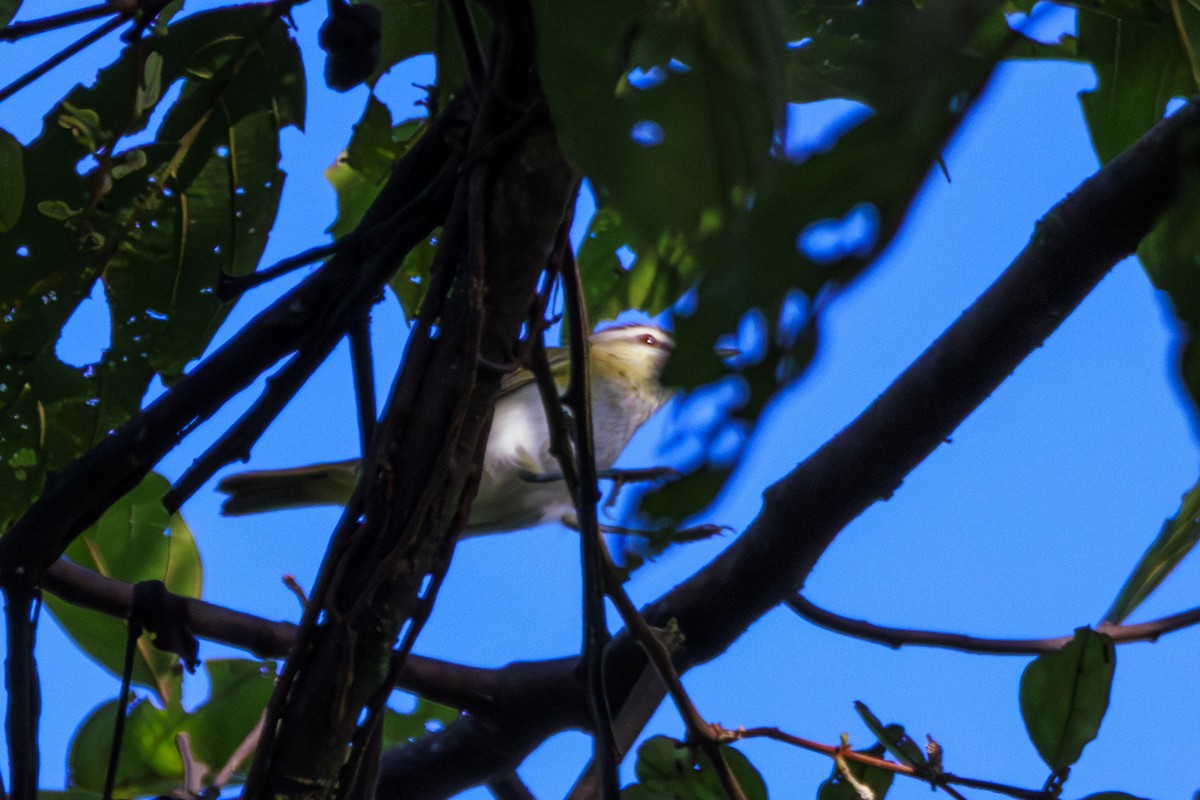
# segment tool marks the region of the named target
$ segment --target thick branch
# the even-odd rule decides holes
[[[674,618],[686,639],[675,659],[681,670],[716,657],[758,618],[799,591],[818,558],[843,528],[876,501],[888,498],[911,472],[1033,351],[1046,339],[1116,263],[1131,254],[1175,196],[1186,161],[1180,145],[1183,134],[1200,126],[1200,104],[1193,100],[1059,203],[1040,223],[1031,242],[1001,277],[853,423],[765,493],[762,511],[742,536],[704,569],[647,607],[646,620],[661,627]],[[529,718],[516,731],[469,731],[454,725],[418,744],[426,759],[410,754],[385,757],[379,796],[390,799],[403,785],[405,798],[438,797],[480,783],[500,769],[511,769],[543,738],[558,730],[553,722]],[[613,644],[605,669],[616,685],[611,696],[620,697],[630,690],[645,670],[645,659],[630,636],[622,634]],[[437,791],[407,791],[409,781],[434,761],[445,778]]]
[[[577,685],[573,676],[575,659],[561,659],[542,662],[521,662],[494,669],[468,666],[410,654],[397,683],[398,688],[468,712],[505,719],[532,702],[536,704],[548,696],[566,713],[585,714],[581,706],[572,708],[571,702],[583,703],[575,694]],[[199,638],[240,648],[263,658],[283,658],[294,644],[296,626],[288,622],[270,620],[198,599],[169,594],[183,610],[185,627]],[[129,618],[133,603],[133,584],[107,577],[62,559],[45,572],[43,587],[68,603],[123,619]]]

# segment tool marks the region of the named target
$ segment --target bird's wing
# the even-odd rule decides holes
[[[496,400],[534,382],[535,378],[533,372],[525,368],[519,368],[507,374],[502,378]],[[552,374],[559,378],[560,367],[569,361],[569,351],[565,348],[547,348],[547,355]]]

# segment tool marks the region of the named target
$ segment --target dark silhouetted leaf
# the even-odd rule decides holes
[[[1169,297],[1172,309],[1180,324],[1176,328],[1176,350],[1182,383],[1188,394],[1193,428],[1200,432],[1200,420],[1197,415],[1200,404],[1200,346],[1196,339],[1196,331],[1200,330],[1200,224],[1200,158],[1200,137],[1194,134],[1183,137],[1180,147],[1186,150],[1179,163],[1187,165],[1180,177],[1180,190],[1174,201],[1139,246],[1138,256],[1152,282]]]
[[[319,32],[319,45],[326,53],[325,78],[327,86],[342,93],[366,81],[380,66],[382,13],[376,6],[366,2],[351,4],[342,0],[336,0],[329,4],[328,17]]]
[[[21,0],[0,0],[0,26],[5,26],[12,20],[21,5]]]
[[[7,131],[0,129],[0,176],[3,176],[4,190],[0,195],[0,232],[11,230],[18,222],[23,208],[25,195],[25,175],[23,150],[19,141]]]
[[[0,527],[22,511],[39,492],[45,471],[61,468],[138,410],[147,386],[156,374],[168,384],[201,354],[230,307],[217,301],[213,289],[221,272],[243,274],[255,268],[273,223],[284,176],[278,167],[278,136],[281,126],[303,124],[305,89],[299,52],[282,21],[270,18],[267,6],[247,5],[197,13],[129,48],[88,87],[76,87],[46,115],[41,135],[25,149],[25,169],[39,179],[29,184],[19,225],[0,235],[0,250],[22,267],[0,271],[0,330],[5,346],[0,365],[0,452],[21,454],[20,464],[0,463]],[[111,316],[111,345],[97,363],[79,366],[61,363],[54,350],[62,328],[102,275]],[[182,81],[183,88],[151,144],[122,149],[121,138],[143,131],[167,88]]]
[[[1176,31],[1165,9],[1147,19],[1140,10],[1115,17],[1109,8],[1102,13],[1081,9],[1078,18],[1078,54],[1092,63],[1097,73],[1097,88],[1080,95],[1093,144],[1102,163],[1106,163],[1135,141],[1163,116],[1168,100],[1173,96],[1195,91]],[[1144,8],[1150,10],[1151,4],[1137,3]]]
[[[1027,730],[1039,754],[1052,771],[1059,772],[1077,762],[1085,745],[1096,737],[1107,708],[1115,666],[1115,653],[1111,637],[1080,627],[1072,640],[1059,651],[1042,655],[1029,664],[1022,675],[1020,687],[1020,706]]]

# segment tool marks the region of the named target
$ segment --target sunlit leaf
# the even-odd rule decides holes
[[[160,502],[170,483],[162,476],[152,473],[138,487],[108,509],[98,522],[74,540],[65,553],[71,560],[100,574],[132,583],[145,580],[162,580],[170,592],[197,598],[201,593],[202,571],[199,555],[190,531],[179,515],[168,515]],[[51,595],[46,595],[46,605],[57,621],[85,652],[117,677],[121,674],[126,644],[126,625],[123,620],[69,604]],[[179,657],[154,647],[149,634],[144,634],[138,643],[134,664],[133,680],[135,684],[152,688],[163,702],[171,700],[178,683]]]
[[[690,232],[699,231],[707,214],[721,215],[746,200],[745,191],[759,180],[768,163],[773,134],[782,119],[782,43],[772,4],[763,1],[641,5],[631,0],[604,4],[543,0],[534,5],[539,34],[539,68],[560,141],[567,152],[586,173],[601,204],[611,204],[639,233],[639,241],[654,241],[661,231]]]
[[[1080,627],[1070,642],[1058,651],[1041,655],[1026,667],[1020,683],[1020,707],[1027,731],[1043,761],[1055,772],[1068,768],[1077,761],[1087,743],[1095,738],[1107,709],[1115,666],[1115,652],[1111,637]]]
[[[709,760],[698,749],[664,736],[656,736],[648,739],[638,748],[635,770],[637,782],[622,789],[623,800],[724,800],[727,796]],[[721,750],[733,775],[749,800],[766,800],[768,795],[766,786],[759,773],[742,753],[731,747],[723,746]]]
[[[1191,550],[1200,538],[1200,482],[1184,496],[1180,508],[1175,517],[1167,521],[1137,564],[1104,617],[1107,622],[1121,623],[1141,604],[1174,569]]]
[[[182,731],[186,715],[177,700],[165,708],[158,708],[148,700],[142,699],[133,703],[128,712],[114,790],[118,797],[138,797],[168,792],[179,784],[183,774],[183,763],[176,742],[176,735]],[[70,788],[94,791],[103,791],[118,704],[114,699],[95,709],[76,731],[71,743],[68,758],[68,783]]]
[[[326,169],[324,175],[337,192],[338,216],[327,232],[339,238],[354,229],[382,187],[393,164],[415,142],[421,131],[423,120],[414,118],[393,127],[391,115],[386,106],[372,95],[368,99],[360,120],[356,123],[346,150],[335,163]]]

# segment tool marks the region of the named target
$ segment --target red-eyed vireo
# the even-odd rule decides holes
[[[550,450],[549,432],[542,403],[532,372],[521,368],[504,378],[496,402],[477,495],[464,536],[511,531],[544,522],[569,520],[574,516],[574,504],[562,480],[535,481],[529,478],[559,474],[559,464]],[[637,430],[671,397],[659,379],[674,342],[668,333],[654,326],[632,324],[607,328],[590,336],[590,383],[596,468],[609,470]],[[355,459],[290,469],[242,472],[222,479],[217,488],[228,495],[221,510],[226,516],[313,505],[341,505],[348,501],[358,477],[359,461]],[[567,384],[569,361],[566,349],[549,350],[551,368],[560,390]]]

